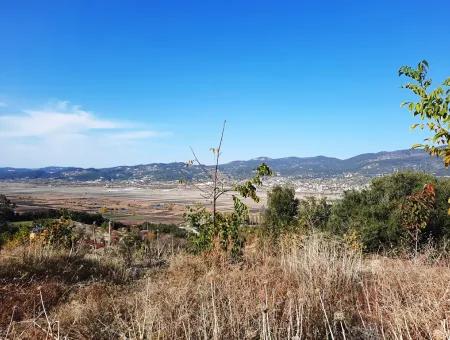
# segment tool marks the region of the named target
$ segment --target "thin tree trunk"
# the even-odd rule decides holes
[[[214,173],[214,177],[213,196],[213,222],[214,230],[216,227],[216,211],[217,207],[218,191],[217,180],[218,182],[218,175],[219,165],[220,153],[223,139],[226,122],[226,119],[223,124],[219,145],[216,151],[216,161]]]

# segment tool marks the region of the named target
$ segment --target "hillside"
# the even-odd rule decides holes
[[[450,176],[449,170],[445,168],[439,159],[431,157],[422,150],[399,150],[389,152],[369,153],[342,160],[337,158],[321,156],[300,158],[301,157],[291,157],[272,159],[264,157],[243,161],[235,161],[221,165],[222,172],[232,178],[240,179],[249,177],[258,164],[264,161],[280,176],[294,178],[326,178],[350,174],[372,177],[402,170],[412,170],[428,172],[438,176]],[[177,162],[175,163],[155,163],[143,165],[102,168],[50,167],[36,169],[14,168],[6,167],[0,169],[0,180],[34,180],[91,181],[175,181],[181,179],[201,179],[204,175],[199,166],[186,167],[185,163]]]

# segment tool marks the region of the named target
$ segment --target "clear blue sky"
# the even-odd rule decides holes
[[[361,153],[408,148],[423,136],[408,129],[414,118],[398,106],[408,95],[400,86],[402,81],[397,75],[398,66],[415,63],[424,58],[430,62],[432,79],[439,81],[450,75],[450,1],[383,0],[373,1],[116,1],[36,1],[2,0],[0,4],[0,166],[22,166],[33,167],[49,165],[103,166],[156,162],[184,161],[191,158],[189,145],[193,146],[205,161],[209,161],[209,147],[215,143],[223,120],[227,118],[223,160],[247,159],[260,156],[276,157],[325,155],[344,158]]]

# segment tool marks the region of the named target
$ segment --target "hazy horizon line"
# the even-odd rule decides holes
[[[343,161],[359,156],[364,155],[370,154],[389,153],[401,151],[419,151],[426,152],[421,149],[405,148],[407,149],[383,150],[372,152],[367,152],[356,154],[352,156],[344,158],[328,156],[321,154],[314,156],[295,156],[273,157],[261,156],[248,159],[238,159],[221,163],[218,164],[223,165],[229,164],[235,162],[245,162],[255,160],[277,160],[290,158],[307,159],[322,157],[331,159],[335,159]],[[132,164],[126,164],[107,166],[89,166],[63,165],[50,165],[38,167],[26,167],[4,166],[0,166],[0,168],[5,169],[25,169],[36,170],[48,168],[69,168],[92,169],[103,169],[123,167],[131,167],[155,164],[165,164],[186,163],[186,161],[181,161],[161,162],[155,161],[155,162]],[[205,166],[210,166],[214,164],[205,164]]]

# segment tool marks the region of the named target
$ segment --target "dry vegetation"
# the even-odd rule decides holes
[[[449,292],[450,268],[446,259],[434,259],[431,252],[414,259],[395,259],[379,256],[365,257],[335,241],[316,234],[308,237],[300,236],[285,238],[275,248],[259,238],[249,242],[242,262],[232,265],[220,251],[214,251],[206,255],[196,256],[170,249],[135,254],[132,267],[127,268],[119,254],[114,252],[73,254],[47,249],[23,249],[3,254],[0,264],[0,303],[1,307],[0,320],[1,338],[50,338],[105,339],[116,338],[149,339],[199,338],[228,339],[232,338],[249,339],[380,339],[446,339],[450,336],[448,312],[450,308]],[[159,257],[159,261],[147,261],[146,256]]]

